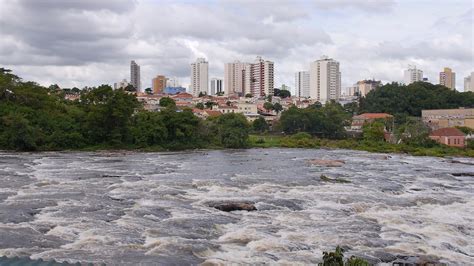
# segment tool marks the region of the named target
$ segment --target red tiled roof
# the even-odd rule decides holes
[[[465,136],[465,134],[463,132],[456,128],[451,127],[449,128],[442,128],[431,132],[430,136]]]
[[[385,113],[363,113],[363,114],[356,116],[354,116],[354,118],[365,119],[369,119],[392,118],[393,116],[389,114]]]
[[[221,112],[214,110],[206,110],[205,112],[210,116],[220,116],[221,114]]]

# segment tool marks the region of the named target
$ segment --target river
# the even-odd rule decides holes
[[[50,259],[61,261],[135,265],[158,264],[240,263],[261,264],[314,264],[321,261],[323,251],[332,250],[338,245],[346,249],[346,257],[356,255],[380,264],[391,261],[418,262],[429,261],[454,265],[474,265],[474,176],[474,160],[466,158],[451,159],[391,154],[387,155],[347,150],[298,149],[248,149],[250,150],[196,151],[169,153],[102,152],[0,153],[0,255]],[[213,204],[230,201],[254,203],[257,210],[226,212],[213,208]],[[341,167],[325,167],[307,163],[310,159],[344,160]],[[338,178],[351,182],[334,182]],[[321,174],[331,179],[322,181]]]

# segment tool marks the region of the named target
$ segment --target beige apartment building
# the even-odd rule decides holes
[[[459,126],[465,126],[474,129],[474,108],[460,108],[458,109],[448,109],[426,110],[422,110],[422,118],[423,122],[427,124],[431,129],[436,130],[442,128],[452,127]]]
[[[154,94],[158,94],[163,93],[164,90],[166,86],[167,80],[165,76],[161,75],[157,75],[156,77],[152,79],[152,89]]]
[[[455,89],[455,73],[451,71],[453,70],[451,68],[445,67],[443,71],[439,73],[439,84],[449,88],[453,90]]]

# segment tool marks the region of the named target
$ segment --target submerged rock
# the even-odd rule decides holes
[[[313,165],[323,166],[328,167],[340,167],[345,164],[345,162],[341,160],[327,160],[315,159],[311,159],[313,160],[308,160],[309,163]]]
[[[470,172],[472,173],[464,173],[460,172],[462,173],[452,173],[451,175],[459,177],[462,176],[473,176],[474,178],[474,173]]]
[[[247,211],[256,211],[257,209],[253,203],[243,202],[227,202],[229,203],[225,203],[211,204],[210,207],[212,207],[222,211],[228,212],[244,210]]]

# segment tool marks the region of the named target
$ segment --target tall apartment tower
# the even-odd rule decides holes
[[[167,83],[167,78],[163,75],[157,75],[156,77],[152,79],[152,89],[154,94],[158,94],[163,93]]]
[[[310,64],[310,98],[315,99],[322,103],[332,100],[338,100],[340,96],[341,90],[341,77],[340,66],[339,62],[324,55],[320,60],[316,60]]]
[[[410,69],[405,70],[404,73],[404,80],[406,85],[408,85],[414,82],[423,81],[423,71],[419,69],[416,68],[416,66],[411,67],[410,65],[409,68]]]
[[[201,92],[206,93],[208,92],[209,75],[208,74],[208,62],[203,58],[197,58],[196,62],[191,63],[191,76],[190,91],[194,96],[198,96]]]
[[[298,97],[310,97],[310,75],[309,71],[300,71],[295,73],[295,96]]]
[[[218,78],[212,78],[210,84],[210,90],[209,94],[211,95],[215,95],[215,94],[223,92],[223,86],[222,88],[223,82],[223,80]]]
[[[130,80],[131,80],[130,84],[134,86],[138,93],[141,89],[141,85],[140,70],[140,66],[133,60],[132,59],[130,66],[130,74],[131,76]]]
[[[249,64],[238,61],[234,61],[233,63],[226,63],[224,66],[224,77],[225,91],[224,89],[226,95],[240,94],[244,94],[246,89],[246,85],[250,86],[246,82],[246,71],[249,72]]]
[[[453,90],[455,89],[455,72],[452,72],[452,69],[447,67],[445,67],[443,71],[439,73],[439,84],[449,88]]]
[[[255,63],[251,64],[250,71],[250,89],[249,93],[255,96],[273,95],[274,85],[274,63],[270,61],[264,61],[261,57],[257,57]]]
[[[474,72],[470,72],[472,73],[468,76],[464,78],[464,92],[474,92]]]

